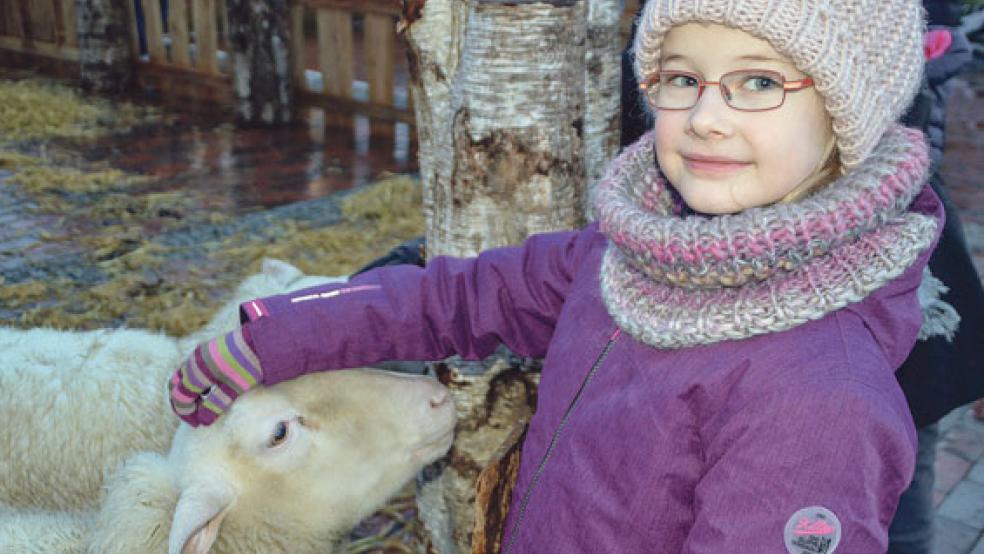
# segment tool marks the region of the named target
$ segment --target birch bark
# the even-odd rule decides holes
[[[587,192],[582,197],[584,204],[580,207],[588,220],[593,219],[589,207],[594,186],[602,176],[608,164],[617,154],[620,146],[621,54],[623,47],[620,31],[620,23],[622,12],[622,0],[588,0],[588,9],[586,29],[587,44],[586,59],[585,122],[585,146],[584,151],[587,185]]]
[[[472,256],[484,249],[518,243],[532,233],[580,227],[586,220],[586,148],[603,150],[591,158],[591,171],[597,173],[617,147],[619,84],[619,64],[617,37],[618,0],[590,0],[598,4],[592,14],[584,0],[405,0],[402,27],[407,30],[413,100],[415,106],[426,219],[428,252],[432,255]],[[443,553],[470,552],[474,517],[475,480],[516,424],[531,418],[538,378],[505,355],[477,364],[451,360],[435,367],[454,395],[460,421],[455,444],[438,477],[424,480],[418,495],[419,512],[430,537],[429,551]],[[585,109],[586,93],[598,100],[599,108]],[[586,35],[595,37],[594,53],[588,54]],[[586,63],[593,64],[592,85],[587,85]]]

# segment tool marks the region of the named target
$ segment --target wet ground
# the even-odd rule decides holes
[[[984,421],[974,417],[971,407],[967,406],[953,412],[941,422],[941,436],[935,465],[936,473],[934,500],[937,507],[935,554],[984,554]],[[958,82],[947,109],[947,141],[942,168],[943,178],[952,199],[959,209],[967,241],[980,275],[984,275],[984,67],[980,70],[963,76]]]
[[[959,210],[970,249],[980,274],[984,276],[984,66],[977,71],[965,75],[958,79],[952,96],[947,107],[947,140],[942,167],[942,172],[947,189]]]

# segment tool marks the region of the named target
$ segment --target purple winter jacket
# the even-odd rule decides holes
[[[872,554],[886,551],[888,525],[914,470],[915,434],[909,411],[893,373],[911,350],[922,319],[916,294],[928,251],[906,273],[856,304],[784,332],[678,350],[660,350],[639,342],[616,328],[600,297],[599,268],[607,240],[593,224],[583,231],[536,235],[519,247],[490,250],[473,259],[435,258],[426,267],[396,266],[369,271],[347,284],[319,287],[261,300],[270,313],[250,323],[250,333],[268,385],[313,371],[369,365],[386,360],[435,360],[458,354],[468,359],[484,359],[501,343],[523,356],[544,357],[538,408],[530,424],[506,530],[503,553],[785,553],[784,530],[796,511],[819,505],[835,515],[842,529],[837,554]],[[942,218],[939,201],[927,187],[914,204],[913,209]],[[828,552],[821,544],[795,552]]]

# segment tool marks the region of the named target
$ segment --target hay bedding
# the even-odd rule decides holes
[[[70,87],[41,79],[0,81],[0,157],[0,198],[19,219],[40,221],[41,230],[28,231],[30,245],[0,254],[0,324],[25,328],[44,326],[62,329],[88,329],[125,326],[158,329],[179,337],[203,326],[225,297],[243,278],[258,271],[261,260],[267,256],[286,260],[310,274],[347,275],[387,252],[392,247],[424,232],[419,182],[406,176],[389,175],[358,191],[232,219],[206,211],[194,191],[154,193],[152,180],[107,167],[71,166],[50,153],[50,143],[68,144],[113,133],[122,136],[133,126],[164,123],[156,110],[84,97]],[[348,553],[410,552],[418,529],[411,487],[402,495],[354,530]],[[17,244],[18,231],[0,228],[0,243]]]

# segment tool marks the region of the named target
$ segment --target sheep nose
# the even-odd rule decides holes
[[[449,401],[450,397],[449,392],[443,388],[430,397],[430,405],[435,408],[439,407],[445,404]]]

